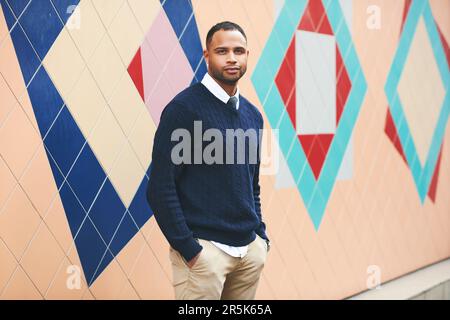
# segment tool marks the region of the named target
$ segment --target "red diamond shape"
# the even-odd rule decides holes
[[[296,129],[296,98],[295,53],[295,37],[293,37],[275,80],[278,89],[294,128]],[[316,134],[312,135],[297,135],[307,157],[309,163],[316,179],[318,179],[330,145],[335,134]],[[300,30],[330,35],[334,35],[327,16],[321,1],[313,0],[309,2],[307,7],[297,29]],[[340,52],[338,46],[336,45],[336,126],[338,125],[348,96],[351,88],[351,83]]]

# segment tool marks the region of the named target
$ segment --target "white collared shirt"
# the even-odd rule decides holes
[[[229,99],[231,98],[223,88],[208,74],[210,73],[206,73],[201,82],[204,86],[220,100],[224,103],[228,103]],[[237,102],[236,107],[237,111],[239,108],[239,87],[238,87],[234,96],[235,97],[237,98]]]
[[[226,104],[231,97],[225,91],[207,72],[201,82],[210,92],[220,100]],[[246,246],[236,247],[212,241],[210,242],[223,251],[231,256],[243,258],[247,253],[248,249],[248,245]],[[239,87],[234,95],[237,99],[236,109],[240,108],[239,107]]]

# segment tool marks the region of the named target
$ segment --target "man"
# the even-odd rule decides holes
[[[260,132],[263,127],[263,119],[257,108],[239,94],[238,81],[246,72],[248,55],[246,35],[240,26],[231,22],[222,22],[212,27],[207,36],[204,57],[208,66],[208,72],[200,83],[194,84],[177,95],[164,109],[154,139],[152,166],[147,196],[157,222],[170,245],[170,258],[173,270],[173,282],[176,299],[254,299],[258,283],[270,245],[261,216],[259,176],[260,158],[260,138],[257,145],[258,155],[256,162],[246,161],[242,163],[206,163],[196,160],[180,164],[173,160],[175,142],[173,132],[180,129],[195,135],[195,122],[201,121],[203,127],[214,128],[224,132],[230,129],[253,130]],[[187,154],[198,151],[195,140],[193,149],[183,151]],[[235,151],[227,142],[226,151]],[[202,147],[205,141],[199,141]]]

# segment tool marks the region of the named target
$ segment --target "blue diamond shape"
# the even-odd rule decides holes
[[[252,81],[267,116],[273,129],[279,129],[279,144],[301,195],[306,205],[309,214],[316,229],[320,226],[333,186],[360,110],[367,88],[366,80],[360,66],[348,28],[338,1],[332,0],[323,0],[324,7],[340,50],[343,54],[344,63],[352,84],[341,118],[318,180],[316,180],[303,149],[299,141],[295,130],[290,120],[274,80],[284,58],[289,45],[307,4],[306,0],[288,1],[282,9],[259,60],[252,76]]]
[[[54,177],[76,247],[87,283],[90,286],[104,270],[112,260],[126,245],[153,214],[146,200],[145,187],[149,177],[144,176],[140,186],[127,210],[117,192],[107,179],[101,188],[100,186],[107,175],[104,171],[55,86],[43,66],[39,67],[40,61],[29,40],[35,39],[35,44],[41,45],[42,57],[50,49],[63,27],[62,22],[54,25],[56,29],[51,32],[42,32],[29,39],[26,35],[27,31],[37,32],[42,29],[38,22],[34,26],[31,15],[24,32],[13,16],[5,0],[0,0],[0,5],[5,13],[8,26],[24,79],[28,84],[27,89]],[[51,4],[56,5],[58,13],[54,11],[53,15],[64,13],[69,3],[77,4],[80,0],[51,0]],[[41,10],[45,13],[48,7],[32,6],[33,10],[38,12],[39,17],[43,17]],[[122,219],[131,209],[133,216],[140,219],[136,222],[131,219]],[[34,78],[30,77],[35,73]]]
[[[203,57],[203,49],[202,47],[196,20],[191,1],[160,0],[162,6],[176,34],[186,56],[194,73],[192,83],[200,82],[207,71],[206,63]]]
[[[446,125],[449,117],[450,109],[449,82],[449,70],[444,51],[429,4],[428,0],[414,0],[411,5],[406,19],[399,43],[385,86],[385,92],[388,99],[389,108],[398,133],[399,139],[404,151],[407,161],[412,173],[419,195],[422,204],[423,204],[430,185],[435,168],[445,132]],[[422,168],[417,152],[402,106],[397,89],[418,23],[421,16],[423,16],[427,32],[431,42],[433,51],[438,67],[441,78],[446,89],[446,94],[441,109],[425,164]]]

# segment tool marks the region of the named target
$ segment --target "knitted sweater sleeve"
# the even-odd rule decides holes
[[[156,220],[162,232],[171,246],[181,254],[186,261],[190,260],[202,250],[202,246],[194,239],[193,234],[187,225],[176,189],[176,183],[177,179],[183,170],[183,164],[174,164],[171,157],[172,149],[179,141],[171,141],[172,132],[177,129],[182,129],[191,130],[193,122],[193,115],[184,106],[172,101],[166,107],[161,115],[160,122],[155,134],[152,155],[152,161],[147,192],[147,198],[152,209]]]
[[[261,146],[263,127],[263,123],[262,116],[261,116],[260,123],[261,121],[260,128],[261,128],[260,133],[258,145],[258,152],[256,168],[253,179],[253,195],[256,213],[259,218],[260,222],[260,226],[255,232],[262,238],[268,240],[266,233],[266,226],[262,218],[261,210],[260,191],[259,177],[261,160]]]

